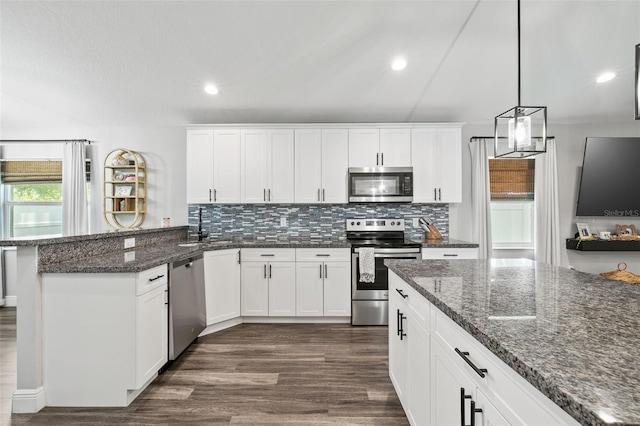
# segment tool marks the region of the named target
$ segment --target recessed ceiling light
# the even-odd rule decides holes
[[[611,71],[607,71],[599,75],[597,79],[596,80],[597,83],[603,83],[612,80],[616,75],[616,73]]]
[[[395,59],[394,59],[391,65],[391,67],[394,71],[398,71],[402,70],[406,68],[407,64],[406,60],[403,58],[397,58]]]
[[[218,89],[215,85],[209,84],[204,87],[204,91],[209,94],[211,95],[215,95],[219,93]]]

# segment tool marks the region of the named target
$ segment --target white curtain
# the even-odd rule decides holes
[[[561,262],[561,240],[559,230],[558,180],[556,146],[555,139],[551,138],[547,140],[547,153],[535,156],[535,257],[537,261],[559,266]]]
[[[490,259],[492,255],[491,224],[490,187],[487,144],[492,143],[493,139],[483,138],[472,138],[470,143],[471,157],[471,172],[472,222],[474,239],[479,245],[478,255],[479,259]]]
[[[62,226],[63,236],[69,236],[87,234],[88,230],[87,191],[85,168],[86,152],[84,142],[67,142],[64,146],[63,154],[62,181],[62,208],[63,222]]]

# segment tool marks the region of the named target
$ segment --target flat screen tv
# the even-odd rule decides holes
[[[636,217],[640,216],[640,138],[626,137],[588,137],[586,141],[577,205],[576,216],[607,216],[614,217],[619,216]]]

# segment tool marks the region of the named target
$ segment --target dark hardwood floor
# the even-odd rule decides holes
[[[54,425],[173,424],[206,425],[215,424],[276,425],[408,425],[406,417],[388,377],[387,327],[352,327],[348,325],[290,324],[243,324],[200,339],[149,386],[128,408],[69,408],[47,407],[37,414],[0,416],[0,424],[9,420],[12,425],[30,424]],[[0,338],[4,347],[5,327],[11,328],[4,309],[0,309]],[[13,339],[15,343],[15,313],[14,309]],[[3,387],[3,400],[7,389]]]

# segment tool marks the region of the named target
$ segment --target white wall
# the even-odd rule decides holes
[[[575,212],[580,175],[586,137],[608,136],[613,137],[640,137],[640,122],[630,118],[627,122],[617,123],[555,124],[550,121],[548,134],[556,138],[558,167],[560,215],[560,232],[564,239],[573,237],[576,231],[575,222],[588,222],[592,230],[615,230],[615,223],[633,223],[640,228],[640,218],[630,218],[576,217]],[[454,238],[472,241],[471,224],[471,162],[468,144],[472,136],[491,136],[493,132],[493,124],[468,124],[463,127],[462,135],[463,171],[463,203],[450,205],[450,235]],[[640,252],[583,252],[564,249],[565,243],[563,238],[563,266],[571,267],[586,272],[597,273],[615,270],[617,263],[622,260],[628,264],[628,270],[640,275]]]
[[[112,149],[123,148],[137,151],[144,157],[147,167],[147,214],[142,228],[160,228],[162,218],[167,217],[171,218],[171,226],[187,225],[187,208],[185,190],[186,156],[184,127],[111,127],[109,128],[2,128],[0,135],[0,139],[87,139],[92,141],[89,154],[93,162],[91,213],[91,233],[107,232],[111,229],[105,221],[102,213],[103,173],[104,158]],[[42,151],[44,157],[51,154],[46,151],[44,145],[32,145],[27,148],[31,157],[38,156]],[[15,144],[4,148],[14,156],[17,149]]]

